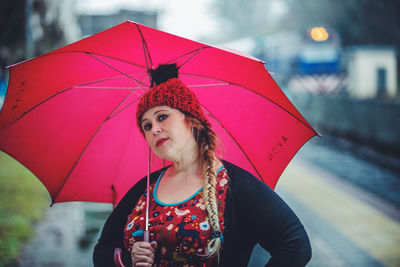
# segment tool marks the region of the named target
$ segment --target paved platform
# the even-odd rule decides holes
[[[376,195],[343,179],[299,156],[292,161],[281,177],[276,190],[293,209],[302,221],[310,236],[313,249],[313,257],[308,266],[400,266],[400,227],[399,216],[400,212],[397,206],[380,198]]]

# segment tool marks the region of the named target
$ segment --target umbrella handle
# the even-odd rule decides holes
[[[123,263],[121,258],[122,250],[122,249],[118,247],[114,249],[114,262],[116,266],[117,267],[125,267],[125,265]],[[144,237],[143,235],[144,241],[149,242],[149,230],[145,230],[144,233]]]
[[[149,239],[149,230],[145,230],[144,233],[144,237],[143,235],[144,241],[149,242],[150,242]]]
[[[148,228],[149,222],[149,207],[150,195],[149,191],[150,183],[150,174],[151,152],[151,148],[149,144],[148,151],[148,166],[147,179],[146,198],[146,215],[145,224],[144,237],[143,235],[144,241],[149,242],[149,232]]]
[[[125,267],[124,263],[123,263],[121,258],[122,250],[121,248],[117,247],[116,249],[115,247],[114,254],[114,262],[116,266],[117,267]]]

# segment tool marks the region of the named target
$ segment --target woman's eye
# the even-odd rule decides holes
[[[151,123],[148,123],[144,125],[143,128],[146,132],[147,131],[150,130],[152,126]]]
[[[169,115],[163,114],[162,114],[158,117],[158,121],[161,121],[165,120],[168,116]]]

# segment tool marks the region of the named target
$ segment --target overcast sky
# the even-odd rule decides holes
[[[159,29],[184,37],[197,40],[201,39],[203,37],[212,37],[219,33],[218,24],[214,14],[212,14],[209,10],[210,3],[214,0],[111,0],[78,0],[78,12],[83,13],[111,13],[122,8],[134,8],[140,10],[157,10],[159,13],[158,21]]]

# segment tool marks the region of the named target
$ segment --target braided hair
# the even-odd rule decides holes
[[[185,118],[187,125],[191,126],[193,130],[193,134],[197,145],[197,151],[201,169],[205,178],[203,190],[203,197],[208,215],[211,228],[214,234],[214,238],[209,241],[207,248],[207,252],[211,255],[218,254],[221,247],[220,229],[220,225],[218,213],[218,207],[216,195],[216,164],[217,162],[215,152],[217,145],[217,135],[212,129],[204,125],[197,119],[187,114]]]

